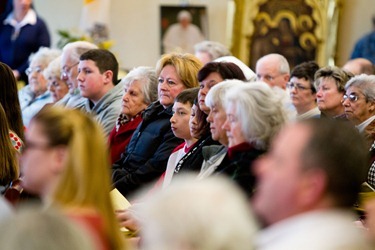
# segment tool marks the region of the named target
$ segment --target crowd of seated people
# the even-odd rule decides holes
[[[61,51],[42,47],[29,59],[28,84],[17,92],[17,83],[11,68],[0,62],[0,82],[3,86],[0,96],[0,127],[2,138],[0,181],[2,195],[16,179],[22,184],[19,191],[35,195],[39,210],[50,209],[67,220],[69,225],[83,230],[83,235],[95,249],[370,249],[372,243],[367,236],[371,235],[375,242],[375,200],[362,208],[369,213],[363,230],[355,226],[356,215],[354,208],[363,182],[375,189],[375,77],[372,64],[362,60],[349,61],[343,68],[329,65],[318,65],[315,61],[304,62],[291,69],[285,57],[279,54],[270,54],[259,58],[253,70],[232,55],[225,46],[216,42],[206,41],[196,45],[196,54],[170,53],[162,55],[153,67],[140,65],[118,80],[119,61],[113,53],[88,42],[78,41],[67,44]],[[109,192],[114,189],[130,201],[131,207],[114,211]],[[5,196],[0,198],[0,211],[7,215],[18,212]],[[131,239],[120,232],[122,226],[137,236]],[[216,227],[222,227],[226,237],[217,236]],[[18,204],[29,204],[30,200],[20,198]],[[219,223],[214,220],[219,217],[223,220]]]

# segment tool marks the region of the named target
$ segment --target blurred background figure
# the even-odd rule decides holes
[[[206,41],[208,40],[200,42],[194,45],[195,56],[204,64],[213,61],[218,58],[226,56],[231,56],[231,53],[228,48],[224,45],[218,42],[212,41]]]
[[[182,249],[208,250],[227,249],[235,249],[239,250],[246,249],[253,249],[254,235],[257,230],[257,225],[246,200],[244,195],[240,191],[233,183],[226,179],[217,177],[218,176],[201,181],[196,181],[195,177],[187,175],[179,177],[166,189],[152,196],[141,205],[140,210],[140,214],[142,218],[141,225],[141,244],[140,248],[144,250],[159,249],[167,250]]]
[[[167,30],[163,38],[164,53],[178,52],[181,53],[189,53],[194,54],[194,46],[195,44],[204,40],[204,37],[200,29],[196,25],[192,24],[192,17],[190,12],[186,10],[183,10],[179,12],[177,17],[178,23],[172,24]]]
[[[356,59],[352,59],[345,63],[345,64],[342,68],[342,69],[352,73],[352,74],[357,75],[364,74],[371,75],[375,73],[375,69],[373,64],[370,60],[363,58],[354,58]]]
[[[61,56],[59,56],[51,62],[49,63],[48,67],[44,70],[43,74],[45,79],[47,80],[47,86],[52,98],[52,102],[55,103],[60,100],[67,94],[69,90],[68,86],[66,82],[60,78],[61,72]]]
[[[0,60],[8,65],[12,68],[14,75],[17,80],[21,80],[26,83],[29,81],[25,71],[29,66],[29,62],[28,60],[30,55],[38,51],[40,47],[50,47],[50,35],[44,21],[36,13],[32,5],[33,0],[13,0],[13,6],[11,7],[12,11],[8,15],[4,21],[0,23]]]
[[[313,61],[308,61],[310,62],[305,62],[298,65],[293,69],[291,73],[289,82],[287,83],[287,87],[289,90],[290,97],[295,108],[297,112],[297,119],[320,118],[320,111],[316,103],[316,90],[314,84],[314,76],[316,72],[319,68],[318,64]]]
[[[12,216],[8,216],[5,220],[0,221],[0,239],[1,249],[6,250],[22,250],[26,249],[31,250],[47,250],[51,249],[62,250],[68,249],[83,250],[90,250],[94,249],[92,242],[88,239],[87,234],[70,221],[66,219],[66,217],[52,210],[42,210],[35,207],[25,207]]]
[[[375,36],[375,16],[373,16],[372,19],[373,30],[358,40],[355,46],[351,55],[351,59],[360,58],[364,58],[370,60],[374,65],[375,63],[375,42],[374,44]]]
[[[54,106],[47,106],[34,116],[26,133],[25,143],[26,147],[21,158],[22,174],[22,186],[30,193],[39,195],[45,207],[52,207],[59,210],[90,235],[96,249],[124,249],[123,235],[121,235],[109,194],[111,189],[109,160],[106,140],[101,128],[92,118],[78,110]]]
[[[26,72],[28,76],[29,80],[29,85],[26,86],[19,91],[19,98],[21,107],[24,126],[27,128],[30,121],[33,116],[45,105],[52,102],[52,98],[50,93],[47,88],[47,79],[43,76],[43,71],[48,67],[49,63],[59,56],[61,53],[59,50],[51,49],[43,47],[38,50],[38,52],[30,57],[30,65]]]
[[[116,125],[110,133],[109,138],[109,142],[112,164],[119,160],[130,140],[135,130],[142,120],[143,111],[152,103],[157,100],[157,85],[158,85],[156,73],[154,69],[150,67],[145,67],[141,66],[133,69],[121,80],[124,86],[124,93],[122,99],[122,106],[121,113],[117,119]]]
[[[0,103],[3,107],[8,121],[9,128],[12,132],[13,136],[11,136],[12,143],[17,151],[21,152],[23,144],[24,136],[24,128],[22,118],[22,114],[19,100],[18,96],[18,92],[16,80],[10,67],[5,64],[0,62],[0,85],[2,90],[0,92]]]

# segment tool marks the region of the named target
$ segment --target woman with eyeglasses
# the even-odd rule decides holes
[[[42,47],[38,51],[38,52],[30,57],[30,65],[26,72],[30,83],[19,91],[19,97],[22,113],[23,122],[25,127],[27,128],[30,121],[33,116],[44,106],[49,103],[53,102],[51,95],[47,88],[47,79],[44,77],[43,72],[47,67],[51,61],[58,57],[62,53],[58,50],[52,49]]]
[[[317,92],[316,94],[318,107],[321,112],[321,117],[324,118],[342,119],[347,120],[344,112],[344,108],[342,104],[342,100],[345,93],[345,85],[349,79],[353,77],[353,74],[334,66],[328,66],[320,69],[315,73],[315,80],[314,85]]]
[[[39,195],[45,207],[59,210],[75,223],[83,231],[87,232],[96,247],[93,249],[104,250],[111,249],[116,250],[125,249],[123,236],[120,231],[120,227],[116,220],[113,207],[110,198],[110,188],[111,190],[109,159],[106,140],[102,130],[95,120],[79,110],[69,109],[58,106],[46,106],[31,119],[30,125],[25,135],[25,148],[21,157],[22,185],[24,189],[33,194]]]
[[[47,84],[48,90],[51,94],[53,103],[55,103],[60,100],[69,92],[69,88],[65,80],[64,80],[60,78],[61,72],[61,56],[59,56],[50,63],[43,73],[45,79],[47,79]]]
[[[320,118],[320,111],[316,103],[316,90],[314,86],[314,75],[319,68],[318,64],[313,61],[308,61],[310,62],[305,62],[298,65],[292,70],[290,79],[287,85],[292,103],[296,109],[297,113],[297,119],[299,120],[311,118]]]
[[[368,177],[368,183],[375,188],[375,75],[367,75],[363,74],[358,76],[353,77],[345,86],[346,93],[344,95],[343,101],[342,103],[344,107],[346,118],[354,124],[361,134],[363,134],[367,140],[371,159]]]

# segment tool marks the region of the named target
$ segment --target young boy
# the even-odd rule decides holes
[[[183,158],[192,148],[199,138],[195,138],[190,134],[190,130],[189,123],[191,116],[191,111],[194,101],[197,96],[198,92],[198,88],[193,88],[182,91],[176,98],[172,109],[173,111],[173,115],[170,120],[172,130],[175,136],[179,138],[184,139],[184,143],[181,144],[175,148],[169,158],[167,165],[166,171],[164,175],[163,188],[164,188],[170,184],[173,174],[179,167]]]

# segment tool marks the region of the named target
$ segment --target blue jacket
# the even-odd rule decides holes
[[[143,185],[148,183],[160,177],[162,173],[166,170],[168,159],[174,148],[183,142],[183,140],[175,137],[171,129],[170,119],[172,116],[172,106],[165,109],[158,101],[148,107],[143,114],[143,120],[135,131],[125,151],[120,160],[113,165],[113,173],[112,177],[115,187],[125,196],[135,191]]]
[[[29,64],[28,59],[31,53],[37,52],[40,47],[50,47],[50,36],[47,27],[45,23],[42,19],[37,16],[37,21],[35,25],[28,24],[21,28],[19,35],[13,42],[11,38],[14,28],[10,25],[4,25],[2,22],[0,25],[0,61],[4,62],[13,69],[15,69],[22,73],[24,79],[26,76],[24,73]]]

